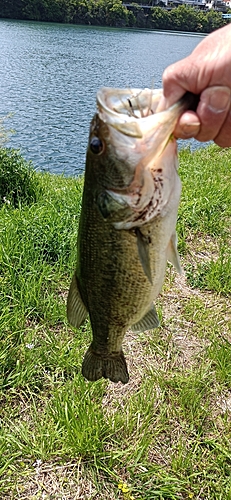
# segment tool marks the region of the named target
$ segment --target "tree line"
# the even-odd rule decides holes
[[[226,24],[228,22],[222,18],[221,12],[212,10],[208,11],[202,11],[187,5],[181,5],[170,10],[157,6],[146,9],[137,3],[132,3],[127,7],[123,5],[122,0],[1,0],[0,5],[0,17],[16,19],[68,23],[94,25],[117,27],[130,27],[152,29],[177,30],[208,33]]]

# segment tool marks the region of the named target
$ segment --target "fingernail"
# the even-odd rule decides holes
[[[217,88],[210,89],[208,88],[201,97],[201,101],[209,107],[212,112],[216,113],[220,113],[226,110],[227,108],[230,104],[230,100],[231,96],[230,89],[222,87],[215,87]]]
[[[200,122],[198,121],[193,123],[188,124],[186,123],[183,125],[181,127],[182,134],[186,137],[192,137],[198,134],[200,127]]]

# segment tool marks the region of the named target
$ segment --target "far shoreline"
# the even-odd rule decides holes
[[[142,32],[147,32],[152,33],[152,32],[160,34],[171,34],[195,36],[199,36],[203,37],[208,35],[210,33],[204,32],[189,31],[177,30],[163,29],[135,27],[124,26],[118,27],[120,26],[111,26],[92,24],[83,24],[61,22],[51,21],[47,21],[28,19],[22,19],[6,18],[0,16],[0,21],[26,23],[24,24],[30,23],[48,25],[53,25],[65,27],[72,27],[92,29],[92,28],[102,30],[106,29],[111,30]]]
[[[62,4],[57,0],[53,0],[44,4],[43,0],[37,0],[36,4],[28,1],[26,5],[10,0],[2,0],[2,5],[0,5],[0,19],[12,21],[24,21],[46,23],[52,23],[66,25],[88,26],[92,28],[103,28],[156,31],[160,32],[173,33],[206,34],[228,24],[229,20],[223,15],[229,16],[229,10],[225,5],[221,8],[204,8],[201,3],[201,8],[184,3],[174,3],[174,0],[168,7],[156,5],[144,5],[137,3],[124,4],[121,0],[113,0],[109,3],[105,0],[98,1],[94,0],[90,3],[67,0]]]

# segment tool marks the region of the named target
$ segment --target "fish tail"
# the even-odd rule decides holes
[[[115,353],[104,357],[100,354],[94,352],[91,346],[90,346],[85,355],[82,366],[82,373],[85,378],[90,381],[96,381],[102,377],[107,378],[116,383],[120,381],[124,384],[129,381],[129,376],[126,362],[122,349],[120,353]]]

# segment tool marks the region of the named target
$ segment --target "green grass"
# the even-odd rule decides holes
[[[231,325],[230,302],[231,278],[230,226],[231,217],[231,151],[209,147],[194,153],[187,150],[180,153],[180,174],[183,186],[178,225],[179,245],[185,276],[180,277],[168,266],[165,284],[156,304],[162,325],[158,330],[137,335],[126,334],[124,348],[129,365],[130,381],[126,386],[116,385],[104,380],[93,383],[86,382],[81,375],[82,358],[91,338],[89,320],[75,333],[67,323],[65,305],[70,279],[76,262],[76,242],[81,201],[82,180],[38,173],[14,151],[0,149],[1,201],[0,242],[0,499],[87,499],[158,500],[168,499],[231,500]]]

